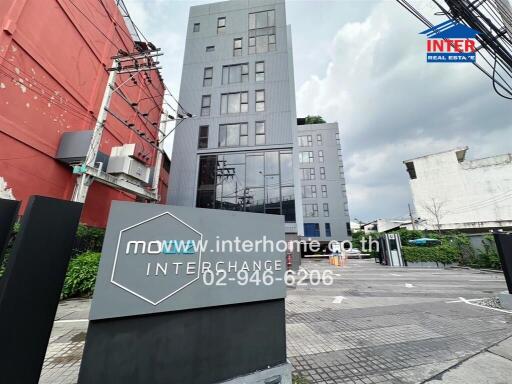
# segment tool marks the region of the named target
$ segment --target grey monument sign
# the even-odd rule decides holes
[[[284,238],[282,216],[255,214],[172,206],[114,202],[110,213],[90,316],[91,320],[147,314],[284,298],[286,291],[284,279],[285,265],[285,255],[279,244]]]

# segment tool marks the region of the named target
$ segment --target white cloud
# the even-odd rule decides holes
[[[509,150],[497,137],[512,137],[512,124],[510,118],[510,103],[495,95],[489,82],[472,64],[426,64],[425,59],[425,37],[417,34],[425,27],[394,2],[382,1],[377,3],[366,18],[361,21],[345,23],[334,36],[329,53],[330,61],[322,75],[314,74],[298,88],[297,101],[299,115],[320,114],[330,121],[338,121],[340,125],[351,216],[366,219],[382,216],[394,217],[405,212],[410,198],[407,175],[402,160],[451,148],[458,145],[470,145],[476,155],[491,155]],[[442,21],[431,14],[427,13],[432,21]],[[433,12],[429,6],[426,11]]]

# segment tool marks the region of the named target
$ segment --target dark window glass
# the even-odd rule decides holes
[[[207,126],[201,126],[200,125],[199,130],[198,147],[199,149],[208,147],[208,143],[209,127]]]
[[[194,23],[193,28],[193,32],[199,32],[200,30],[200,23]]]
[[[331,237],[331,230],[330,223],[325,223],[325,227],[326,237]]]
[[[281,189],[282,209],[282,213],[285,217],[285,222],[295,222],[296,218],[295,214],[295,210],[294,187],[282,187]]]
[[[319,224],[317,223],[304,223],[304,235],[307,237],[319,237],[320,235],[320,231]]]
[[[202,208],[214,208],[215,206],[214,196],[215,194],[213,190],[205,190],[203,191],[198,191],[197,195],[197,199],[196,206]]]
[[[198,188],[201,189],[213,189],[215,185],[216,174],[217,162],[217,156],[202,156],[200,159],[199,169],[199,173]]]

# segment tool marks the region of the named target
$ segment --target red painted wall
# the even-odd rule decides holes
[[[0,180],[5,181],[16,199],[23,201],[22,212],[29,196],[35,194],[70,199],[76,181],[70,168],[54,159],[62,133],[70,131],[89,130],[93,128],[103,96],[108,76],[107,68],[112,66],[112,58],[120,48],[128,52],[134,52],[133,42],[122,17],[113,0],[15,0],[0,2]],[[149,113],[147,120],[159,124],[164,86],[155,70],[149,73],[150,82],[141,74],[134,73],[135,81],[129,80],[121,89],[130,100],[138,102],[140,111]],[[81,222],[95,226],[105,226],[111,200],[135,200],[134,196],[114,190],[97,182],[90,187]],[[137,143],[142,151],[150,156],[149,166],[155,161],[156,151],[136,134],[109,115],[99,149],[109,155],[111,147],[127,143]],[[110,107],[116,114],[133,123],[149,137],[156,138],[158,130],[141,117],[119,96],[114,94]],[[160,183],[163,202],[167,193],[168,173],[162,170]],[[121,84],[129,75],[118,75],[117,85]]]

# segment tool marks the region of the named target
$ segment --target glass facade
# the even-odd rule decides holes
[[[295,222],[295,203],[293,181],[292,152],[288,150],[275,151],[241,152],[226,154],[200,156],[196,206],[200,207],[284,215],[287,222]]]

